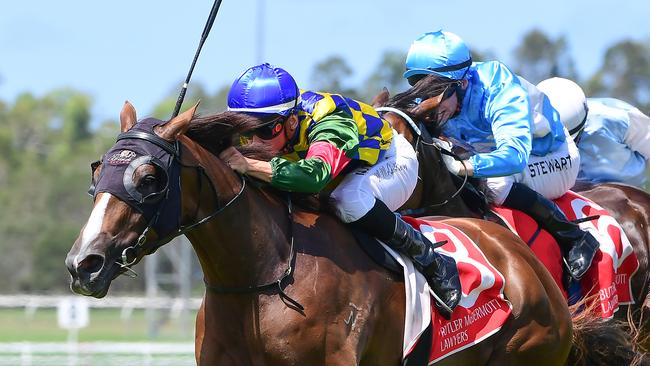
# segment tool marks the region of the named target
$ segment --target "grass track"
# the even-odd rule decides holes
[[[157,336],[153,338],[148,338],[148,324],[144,310],[134,310],[128,319],[122,319],[120,310],[114,309],[96,309],[90,308],[90,323],[88,327],[79,330],[78,339],[81,342],[106,341],[126,342],[133,341],[155,341],[176,342],[193,341],[193,334],[195,314],[192,310],[188,316],[182,329],[180,318],[175,319],[170,317],[168,311],[159,311],[155,313]],[[68,331],[58,327],[56,309],[38,309],[31,317],[22,309],[0,309],[0,342],[65,342],[68,337]]]

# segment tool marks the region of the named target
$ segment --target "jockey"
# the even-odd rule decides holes
[[[495,61],[473,63],[469,49],[460,37],[450,32],[438,31],[423,34],[412,43],[407,56],[405,77],[414,90],[422,90],[414,102],[424,105],[423,100],[437,102],[425,119],[439,127],[444,135],[470,144],[478,153],[461,162],[443,154],[450,171],[457,174],[485,178],[497,204],[523,211],[534,219],[553,236],[561,247],[569,275],[576,280],[581,278],[589,268],[599,245],[597,239],[570,221],[551,199],[559,198],[574,185],[578,173],[580,160],[577,148],[560,121],[558,113],[551,105],[547,97],[528,81],[516,75],[501,62]]]
[[[650,155],[650,118],[632,105],[614,98],[586,98],[581,88],[571,80],[555,77],[540,82],[537,87],[546,94],[554,107],[560,114],[562,121],[573,137],[580,151],[581,161],[578,180],[591,183],[610,182],[621,182],[645,189],[647,182],[646,166]]]
[[[253,131],[252,142],[271,146],[279,155],[268,162],[244,157],[234,148],[225,149],[220,155],[234,170],[269,183],[273,187],[286,191],[316,193],[333,187],[331,194],[337,216],[342,220],[378,238],[394,249],[410,257],[424,276],[439,299],[436,303],[442,315],[448,318],[460,300],[461,286],[455,260],[436,251],[430,241],[393,212],[405,203],[412,193],[417,182],[418,162],[414,150],[404,137],[398,134],[370,106],[339,95],[300,90],[291,75],[281,68],[263,64],[248,69],[233,82],[228,97],[228,110],[253,115],[263,121],[263,125]]]

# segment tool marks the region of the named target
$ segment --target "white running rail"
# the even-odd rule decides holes
[[[125,343],[115,342],[49,343],[27,342],[17,342],[13,343],[0,343],[0,366],[110,366],[114,365],[125,366],[176,366],[195,365],[194,352],[194,343],[173,343],[145,342]]]

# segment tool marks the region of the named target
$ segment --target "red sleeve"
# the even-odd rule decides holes
[[[337,148],[327,141],[317,141],[312,143],[309,147],[306,159],[317,157],[323,161],[331,167],[331,171],[330,175],[332,179],[336,178],[341,171],[347,166],[351,159],[345,155],[343,150]]]

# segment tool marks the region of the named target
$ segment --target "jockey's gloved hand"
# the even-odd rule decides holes
[[[453,145],[450,141],[436,138],[433,138],[434,144],[440,148],[449,152],[452,152]]]
[[[442,158],[449,171],[456,175],[461,175],[461,172],[465,172],[466,169],[461,161],[457,160],[454,157],[444,154],[443,153]],[[468,164],[467,160],[464,164]]]

